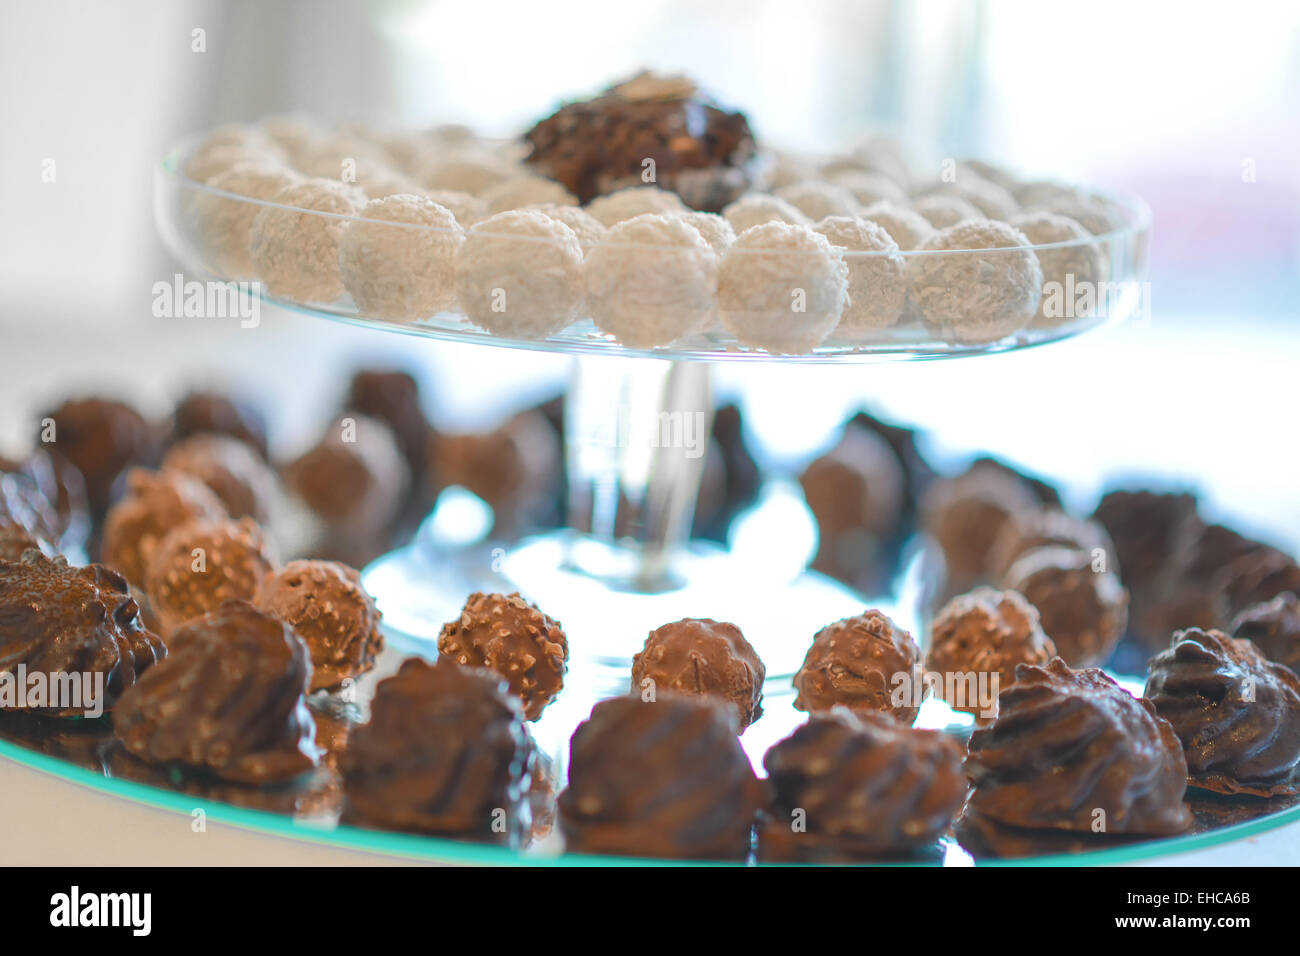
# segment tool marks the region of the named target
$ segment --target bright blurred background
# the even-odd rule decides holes
[[[935,453],[959,457],[986,448],[1066,482],[1084,501],[1118,473],[1141,472],[1203,488],[1211,502],[1269,538],[1300,543],[1300,453],[1295,435],[1300,327],[1300,5],[1284,2],[1137,4],[1131,2],[1043,3],[1030,0],[684,0],[501,2],[494,0],[7,0],[0,8],[0,402],[0,440],[27,438],[33,411],[70,392],[111,391],[159,410],[195,379],[228,384],[260,397],[290,445],[328,414],[353,367],[364,362],[396,363],[422,373],[440,418],[485,423],[564,381],[564,358],[421,342],[287,315],[270,316],[258,330],[150,316],[151,285],[178,270],[154,235],[149,182],[157,158],[180,136],[217,123],[288,111],[407,124],[460,121],[500,134],[516,133],[568,97],[585,95],[642,67],[685,72],[749,115],[762,137],[778,145],[834,148],[878,128],[899,134],[932,161],[978,153],[1028,171],[1134,190],[1146,197],[1155,211],[1151,321],[1024,354],[926,366],[722,369],[719,390],[743,397],[754,437],[773,464],[793,466],[827,442],[839,420],[862,403],[931,429]]]

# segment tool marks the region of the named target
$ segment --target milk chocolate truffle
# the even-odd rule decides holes
[[[740,860],[748,855],[753,824],[761,799],[761,789],[739,741],[734,711],[705,698],[664,693],[651,702],[632,695],[598,702],[571,738],[568,785],[558,800],[559,821],[568,849],[573,852],[681,859]]]
[[[1105,530],[1098,522],[1076,518],[1057,508],[1045,508],[1037,511],[1019,513],[1006,524],[994,543],[988,558],[989,572],[995,578],[1001,578],[1015,561],[1028,551],[1045,546],[1060,546],[1084,551],[1105,561],[1106,570],[1120,571],[1114,546]]]
[[[1192,785],[1221,793],[1244,793],[1262,796],[1300,793],[1300,677],[1287,667],[1267,660],[1250,641],[1231,638],[1219,631],[1190,628],[1174,635],[1171,647],[1152,659],[1145,694],[1161,717],[1167,719],[1182,742]]]
[[[172,446],[163,458],[162,468],[187,474],[201,481],[215,493],[231,517],[249,517],[263,524],[275,513],[279,489],[276,475],[251,446],[232,436],[206,433],[193,436]]]
[[[130,465],[150,465],[157,453],[151,429],[142,416],[131,407],[121,402],[92,398],[67,402],[47,416],[52,421],[52,430],[43,424],[40,431],[40,440],[51,450],[56,451],[76,467],[83,477],[90,507],[95,517],[101,517],[108,508],[116,480]]]
[[[632,668],[633,693],[647,694],[651,688],[695,695],[710,696],[729,703],[736,708],[741,732],[762,715],[763,682],[766,674],[765,667],[752,647],[735,625],[706,619],[683,619],[651,631],[642,650],[634,656]]]
[[[353,374],[343,407],[384,423],[389,427],[410,469],[413,489],[419,487],[419,478],[427,474],[429,463],[429,447],[432,428],[423,411],[418,381],[409,373],[394,370],[368,369]]]
[[[132,584],[144,586],[149,561],[162,538],[173,529],[192,520],[216,521],[227,517],[226,511],[219,498],[204,484],[197,479],[177,471],[156,472],[135,468],[128,473],[126,494],[108,511],[102,532],[101,553],[103,562],[118,571]]]
[[[507,679],[512,693],[519,697],[527,721],[537,720],[545,708],[562,689],[568,661],[568,641],[560,625],[518,594],[486,594],[477,592],[470,595],[459,618],[444,625],[438,641],[439,652],[459,664],[489,668]]]
[[[264,460],[269,456],[265,421],[261,413],[252,406],[220,394],[208,392],[190,392],[175,406],[171,418],[171,443],[176,444],[196,435],[205,434],[227,435],[242,441],[258,452]]]
[[[1125,584],[1133,592],[1135,605],[1145,602],[1149,588],[1174,554],[1176,539],[1184,522],[1196,516],[1196,498],[1188,493],[1162,493],[1147,491],[1116,490],[1106,493],[1097,507],[1092,517],[1103,525],[1114,543]]]
[[[1004,576],[1001,586],[1021,593],[1038,610],[1043,628],[1066,663],[1077,667],[1098,665],[1107,659],[1124,633],[1127,622],[1128,596],[1115,572],[1095,570],[1094,557],[1090,552],[1066,547],[1047,546],[1031,550],[1015,561]]]
[[[1271,600],[1246,608],[1233,619],[1230,630],[1234,638],[1251,640],[1269,659],[1300,673],[1300,599],[1293,593],[1287,592],[1278,595]]]
[[[144,627],[126,581],[114,571],[100,564],[72,568],[63,557],[50,558],[35,550],[27,550],[17,562],[0,561],[0,674],[17,675],[21,666],[29,676],[45,674],[50,694],[66,675],[91,675],[91,685],[81,687],[81,699],[78,706],[64,706],[47,697],[42,706],[29,708],[51,716],[78,716],[92,709],[92,699],[104,694],[94,702],[110,710],[137,679],[166,655],[167,649],[158,637]]]
[[[879,611],[867,610],[863,614],[830,624],[817,633],[793,682],[797,692],[794,708],[811,713],[823,711],[842,705],[856,712],[880,711],[889,714],[902,723],[910,725],[919,711],[923,684],[922,654],[912,636]]]
[[[127,751],[148,764],[185,767],[241,784],[265,785],[283,782],[314,769],[321,756],[315,742],[315,725],[303,697],[311,681],[311,664],[306,646],[289,625],[241,600],[230,600],[175,632],[171,654],[124,695],[114,714],[114,726]]]
[[[290,624],[308,646],[313,666],[312,690],[331,687],[373,669],[376,655],[383,649],[383,637],[379,625],[381,616],[373,600],[363,589],[358,571],[340,563],[316,560],[295,560],[263,581],[253,603]]]
[[[330,528],[345,534],[360,535],[372,534],[389,526],[397,515],[411,476],[392,431],[379,420],[359,415],[345,415],[335,422],[316,446],[288,465],[284,472],[285,481]]]
[[[965,802],[967,787],[962,765],[963,753],[958,743],[938,732],[904,727],[882,714],[850,712],[841,708],[814,717],[768,751],[762,760],[767,773],[769,818],[759,831],[759,859],[810,862],[905,854],[934,844],[949,828]]]
[[[960,591],[988,576],[990,551],[1005,527],[1019,514],[1038,510],[1038,500],[1025,483],[1016,476],[993,468],[976,466],[958,477],[941,479],[930,485],[921,502],[921,519],[923,527],[938,543],[944,554],[950,590]]]
[[[996,700],[990,700],[990,713],[983,713],[985,702],[978,699],[979,675],[991,675],[990,689],[994,696],[1014,682],[1018,664],[1045,665],[1056,655],[1056,647],[1041,626],[1038,611],[1018,592],[980,588],[951,600],[933,620],[925,668],[946,678],[952,675],[977,675],[974,688],[967,681],[946,680],[935,690],[955,709],[990,717],[996,713]],[[971,690],[976,691],[977,699],[970,699]],[[966,699],[948,699],[957,695]]]
[[[1263,546],[1247,552],[1236,559],[1222,572],[1220,577],[1225,603],[1230,615],[1284,593],[1300,596],[1300,564],[1289,555],[1274,548]]]
[[[354,730],[341,763],[346,804],[344,818],[363,825],[504,843],[518,840],[527,825],[525,807],[531,753],[518,702],[498,674],[475,667],[460,667],[445,659],[432,664],[416,657],[406,660],[396,675],[379,683],[372,702],[370,722]]]
[[[237,520],[194,520],[172,530],[157,544],[146,568],[145,589],[166,636],[190,619],[216,609],[225,600],[233,598],[252,600],[262,582],[279,564],[275,549],[259,527],[249,518]]]
[[[990,727],[976,730],[970,740],[966,771],[974,787],[968,810],[1004,824],[1024,828],[1124,834],[1165,835],[1183,831],[1192,823],[1192,814],[1183,801],[1188,766],[1174,730],[1147,700],[1134,698],[1098,669],[1072,670],[1058,657],[1045,666],[1019,665],[1014,683],[1001,691],[998,717]]]

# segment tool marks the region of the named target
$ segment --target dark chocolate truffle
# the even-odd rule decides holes
[[[254,603],[290,624],[308,646],[313,664],[312,689],[328,688],[373,669],[376,655],[384,648],[379,613],[373,600],[363,589],[358,571],[340,563],[316,560],[295,560],[265,579],[258,591]]]
[[[1194,628],[1175,633],[1171,647],[1152,659],[1145,694],[1162,718],[1167,719],[1182,742],[1192,785],[1222,793],[1245,793],[1263,796],[1300,793],[1300,678],[1287,667],[1267,660],[1251,642],[1231,638],[1219,631]]]
[[[519,706],[498,674],[479,668],[457,666],[443,659],[432,665],[420,658],[407,659],[396,675],[379,683],[372,701],[370,722],[354,730],[341,763],[346,804],[345,820],[363,825],[504,843],[518,842],[529,826],[524,796],[528,790],[531,752]]]
[[[389,526],[397,516],[410,480],[409,470],[389,427],[376,419],[360,416],[344,416],[335,422],[316,446],[287,466],[284,473],[287,483],[330,528],[345,534],[361,535],[372,534]]]
[[[914,517],[921,495],[937,475],[918,447],[916,431],[884,420],[863,410],[851,417],[846,425],[846,430],[861,429],[869,431],[884,439],[895,453],[903,468],[905,475],[905,512],[909,519]]]
[[[568,661],[568,641],[560,625],[518,594],[503,595],[476,593],[470,595],[459,618],[444,625],[438,641],[438,652],[459,664],[489,668],[507,679],[512,693],[519,697],[527,720],[534,721],[562,689]]]
[[[632,674],[633,692],[645,695],[652,689],[708,696],[727,702],[736,708],[739,726],[742,731],[761,716],[765,667],[752,647],[735,625],[706,619],[683,619],[650,632],[643,649],[633,657]]]
[[[52,433],[43,424],[39,437],[48,450],[56,451],[76,467],[83,477],[90,508],[96,517],[102,516],[110,503],[114,484],[125,470],[133,465],[151,465],[156,457],[157,449],[151,427],[140,414],[124,403],[101,399],[86,399],[66,402],[47,417],[52,420]]]
[[[177,630],[167,659],[148,671],[122,699],[114,713],[114,727],[128,752],[149,764],[188,767],[235,783],[261,785],[283,782],[314,769],[322,755],[314,742],[315,726],[304,697],[311,680],[311,666],[307,648],[288,624],[242,600],[233,600]]]
[[[1196,498],[1188,493],[1161,493],[1148,491],[1114,490],[1103,496],[1092,517],[1104,526],[1114,544],[1125,583],[1134,596],[1135,605],[1144,602],[1147,590],[1162,572],[1175,552],[1177,539],[1186,521],[1196,518]]]
[[[558,800],[559,820],[569,851],[689,859],[737,860],[746,858],[762,790],[739,743],[734,711],[709,699],[665,693],[650,702],[631,695],[596,703],[589,718],[579,726],[571,738],[568,786]]]
[[[759,859],[787,861],[828,861],[908,853],[934,844],[949,828],[962,807],[967,791],[961,746],[939,732],[904,727],[880,713],[855,714],[841,708],[812,718],[805,724],[766,752],[763,763],[768,773],[768,815],[759,832]]]
[[[973,732],[965,769],[974,786],[969,805],[974,812],[1010,826],[1085,832],[1161,835],[1183,832],[1192,822],[1192,814],[1184,802],[1187,767],[1182,748],[1169,722],[1158,716],[1151,702],[1133,697],[1098,669],[1072,670],[1058,657],[1045,666],[1019,665],[1015,683],[1001,692],[998,717],[990,727]]]
[[[1262,546],[1237,558],[1221,575],[1225,603],[1230,616],[1240,612],[1251,606],[1287,593],[1300,596],[1300,564],[1289,555],[1274,548]]]
[[[133,469],[128,473],[126,494],[111,507],[106,517],[102,531],[101,554],[103,562],[117,570],[134,585],[143,587],[149,561],[162,538],[173,529],[190,521],[199,519],[215,521],[227,517],[223,504],[211,490],[197,479],[180,472],[153,472],[143,469]]]
[[[824,711],[840,705],[855,711],[878,711],[887,713],[905,724],[911,724],[919,711],[923,687],[922,654],[912,636],[879,611],[867,610],[863,614],[830,624],[817,633],[793,682],[797,692],[794,708],[810,713]]]
[[[55,716],[77,716],[100,705],[110,710],[128,688],[168,653],[162,641],[142,625],[139,606],[131,596],[128,584],[118,573],[100,564],[72,568],[63,557],[51,558],[30,549],[17,562],[0,562],[0,674],[17,675],[20,666],[30,675],[44,674],[49,692],[72,675],[82,675],[81,706],[64,706],[47,697],[44,706],[24,708]],[[102,686],[83,686],[87,674],[93,685],[102,680]]]
[[[935,689],[953,708],[990,718],[996,715],[996,695],[1014,682],[1018,664],[1044,665],[1056,656],[1056,648],[1041,626],[1038,611],[1018,592],[981,588],[951,600],[933,620],[926,662],[927,671],[944,676],[943,684]],[[986,713],[979,683],[979,675],[993,675],[988,684],[992,696]],[[968,675],[975,675],[975,687],[971,686]]]
[[[1018,514],[1002,529],[989,554],[989,573],[996,579],[1000,579],[1020,556],[1033,549],[1046,546],[1062,546],[1085,551],[1104,560],[1106,570],[1122,573],[1118,563],[1114,546],[1105,530],[1098,522],[1076,518],[1059,509],[1046,508]]]
[[[157,545],[146,569],[145,590],[167,636],[186,621],[215,609],[225,600],[234,598],[252,600],[262,582],[279,564],[275,549],[258,525],[248,518],[237,520],[195,520],[173,529]]]
[[[1294,593],[1286,592],[1275,597],[1269,601],[1248,607],[1236,616],[1231,625],[1232,635],[1237,638],[1250,640],[1271,660],[1300,673],[1300,600]]]
[[[406,461],[412,478],[411,488],[419,488],[428,472],[430,440],[433,430],[423,411],[419,386],[415,378],[404,371],[361,370],[352,377],[343,407],[384,423],[389,427]]]
[[[277,475],[252,447],[239,439],[227,435],[199,434],[174,445],[162,459],[163,471],[177,471],[198,479],[216,494],[231,517],[250,517],[263,524],[274,515],[279,492]]]
[[[1025,483],[1012,474],[986,467],[973,467],[961,476],[936,481],[929,486],[921,504],[922,526],[938,543],[944,554],[950,591],[959,592],[989,576],[989,555],[995,541],[1006,525],[1021,513],[1038,511],[1039,501]]]
[[[1063,659],[1073,667],[1098,665],[1107,659],[1124,633],[1127,621],[1127,594],[1115,572],[1095,570],[1093,553],[1064,547],[1049,546],[1034,549],[1024,554],[1011,565],[1002,581],[1003,588],[1020,592],[1038,611],[1042,626]]]
[[[225,435],[236,438],[255,450],[264,459],[269,458],[265,421],[261,413],[251,406],[219,394],[207,392],[191,392],[176,405],[171,417],[171,444],[177,444],[195,435],[206,434]]]

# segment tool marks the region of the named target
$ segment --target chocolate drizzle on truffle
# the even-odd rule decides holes
[[[914,720],[919,710],[919,697],[924,683],[921,653],[912,636],[879,611],[869,610],[862,614],[830,624],[817,633],[793,682],[797,692],[794,708],[807,712],[825,711],[840,704],[854,711],[884,711],[907,725]],[[893,697],[899,686],[900,674],[903,678],[903,704],[896,706]]]
[[[655,689],[709,696],[725,701],[736,708],[741,731],[762,716],[762,689],[766,671],[756,652],[735,625],[706,619],[683,619],[650,632],[643,649],[634,656],[632,668],[633,693],[645,694],[650,681]]]

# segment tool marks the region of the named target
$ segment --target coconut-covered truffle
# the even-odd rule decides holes
[[[506,678],[512,692],[520,699],[525,716],[529,721],[537,720],[545,708],[562,689],[568,661],[568,641],[560,625],[518,594],[508,595],[475,593],[470,595],[459,618],[444,625],[438,640],[439,653],[459,664],[492,669]]]
[[[936,182],[922,188],[915,193],[915,198],[940,195],[957,197],[975,208],[980,216],[992,220],[1007,221],[1019,212],[1019,206],[1012,194],[1002,187],[976,176],[966,175],[950,181]]]
[[[841,705],[855,711],[877,711],[886,713],[909,726],[919,711],[923,685],[922,654],[912,636],[880,611],[868,610],[862,614],[830,624],[817,633],[793,682],[797,694],[793,707],[812,714]]]
[[[524,338],[543,338],[561,330],[577,318],[584,294],[583,251],[572,228],[536,210],[516,210],[500,213],[478,222],[470,229],[456,256],[456,293],[461,307],[472,322],[497,335]]]
[[[322,755],[315,742],[315,725],[304,698],[311,679],[311,666],[306,646],[287,624],[244,601],[231,600],[186,625],[174,635],[170,655],[141,678],[119,703],[114,715],[115,731],[128,752],[149,764],[184,767],[241,784],[262,785],[282,783],[314,769]]]
[[[1198,787],[1228,794],[1243,793],[1265,796],[1300,793],[1300,679],[1291,669],[1267,659],[1251,641],[1231,638],[1219,631],[1194,628],[1175,633],[1171,647],[1152,658],[1145,694],[1161,717],[1169,721],[1182,743],[1190,775],[1189,782]]]
[[[339,271],[338,242],[349,217],[358,214],[366,202],[365,194],[354,187],[334,180],[313,178],[286,187],[272,197],[275,205],[263,207],[254,218],[250,234],[249,255],[258,275],[272,294],[301,302],[332,302],[345,292]]]
[[[881,201],[864,208],[860,214],[861,218],[868,220],[884,228],[902,251],[911,251],[916,249],[935,232],[929,221],[919,213],[906,206],[888,201]]]
[[[213,265],[226,277],[240,279],[254,277],[256,271],[249,254],[249,241],[253,220],[264,207],[263,202],[251,202],[247,200],[272,201],[277,194],[302,179],[298,174],[278,163],[259,163],[241,162],[212,177],[207,184],[221,192],[197,191],[187,199],[186,213],[193,223],[194,232],[208,262]]]
[[[149,561],[162,538],[177,526],[199,519],[215,521],[227,517],[227,512],[220,499],[198,479],[177,471],[152,472],[142,469],[134,469],[128,474],[126,494],[108,511],[102,532],[101,553],[103,562],[118,571],[131,583],[144,586]]]
[[[606,238],[586,255],[586,303],[596,324],[624,344],[636,348],[661,347],[702,329],[714,313],[718,256],[693,226],[676,216],[644,215],[620,222],[611,227]]]
[[[923,216],[936,229],[946,228],[959,222],[969,219],[983,218],[983,214],[972,204],[958,196],[949,194],[937,193],[921,197],[911,203],[911,207]]]
[[[545,177],[529,174],[504,180],[483,191],[481,197],[487,204],[489,214],[521,208],[548,204],[561,205],[577,205],[578,199],[561,184]]]
[[[425,197],[452,212],[461,228],[467,228],[479,220],[488,217],[487,203],[480,198],[469,193],[453,190],[435,189],[422,191]]]
[[[1058,508],[1048,507],[1029,511],[1017,511],[998,534],[988,554],[987,569],[992,579],[1000,579],[1017,559],[1030,550],[1046,546],[1059,546],[1081,550],[1089,553],[1097,564],[1111,571],[1120,571],[1114,546],[1104,528],[1098,522],[1077,518]]]
[[[290,624],[308,646],[313,666],[312,690],[336,686],[346,679],[357,677],[373,668],[376,656],[383,648],[383,636],[380,627],[380,614],[369,594],[363,589],[360,576],[355,569],[336,562],[315,560],[294,560],[262,581],[254,600],[255,604]]]
[[[980,700],[982,680],[993,695],[1014,682],[1018,664],[1046,665],[1056,654],[1055,645],[1042,628],[1037,610],[1018,592],[980,588],[954,598],[943,607],[931,624],[926,669],[945,678],[935,689],[953,708],[991,718],[996,714],[996,699]]]
[[[719,257],[735,241],[736,233],[730,222],[719,214],[703,212],[688,211],[677,214],[679,218],[688,223],[696,229]]]
[[[436,152],[416,174],[427,190],[450,190],[480,196],[490,188],[517,175],[518,167],[509,161],[490,152],[472,147]]]
[[[808,181],[775,189],[774,195],[790,203],[814,222],[830,217],[852,217],[860,211],[861,206],[848,189],[831,182],[823,181]]]
[[[911,257],[906,265],[910,300],[925,322],[957,342],[976,344],[997,341],[1027,326],[1037,313],[1042,285],[1042,270],[1026,236],[1006,223],[980,219],[964,221],[935,233],[919,245],[916,250],[935,254]]]
[[[209,183],[217,177],[239,165],[282,165],[286,157],[279,145],[255,129],[231,125],[212,130],[186,159],[183,169],[185,177],[200,183]]]
[[[848,302],[848,268],[841,253],[825,237],[807,227],[770,222],[743,232],[723,256],[718,275],[718,309],[723,324],[745,345],[773,352],[800,353],[814,349],[837,327]]]
[[[279,565],[274,547],[256,523],[245,517],[239,520],[194,520],[173,529],[158,542],[146,568],[144,588],[167,636],[185,622],[217,608],[225,600],[235,598],[252,600],[264,578]]]
[[[826,862],[902,854],[930,847],[947,831],[963,805],[967,789],[960,745],[938,732],[904,727],[881,714],[851,712],[841,708],[813,718],[767,751],[762,762],[767,771],[768,817],[759,831],[759,858],[768,861]]]
[[[265,522],[276,512],[280,485],[273,470],[248,444],[232,436],[216,434],[199,434],[172,445],[162,460],[162,470],[183,473],[199,480],[217,495],[231,517],[250,517],[259,522]]]
[[[739,727],[741,732],[762,715],[762,689],[766,671],[756,652],[735,625],[706,619],[683,619],[651,631],[642,650],[634,656],[632,668],[632,691],[645,697],[663,690],[695,695],[710,696],[728,703],[737,710]]]
[[[27,550],[17,562],[0,561],[0,672],[17,682],[21,667],[26,672],[25,701],[6,702],[5,709],[32,710],[52,716],[78,716],[99,708],[112,709],[126,690],[168,653],[164,643],[142,624],[139,605],[132,597],[125,578],[101,564],[73,568],[63,557],[50,558],[35,550]],[[32,678],[44,674],[46,697],[38,700]],[[57,692],[80,687],[79,700],[58,698]]]
[[[1105,308],[1105,302],[1097,298],[1100,282],[1105,281],[1105,262],[1102,254],[1083,227],[1067,217],[1045,212],[1033,212],[1012,217],[1010,224],[1021,231],[1036,246],[1058,246],[1035,249],[1043,274],[1043,293],[1039,307],[1037,325],[1053,326],[1079,318],[1087,318],[1101,315]],[[1091,300],[1081,299],[1078,292],[1091,288]]]
[[[1033,211],[1051,213],[1074,220],[1094,236],[1106,235],[1120,228],[1124,223],[1124,217],[1112,204],[1103,198],[1076,191],[1069,190],[1056,192],[1036,202],[1029,208]]]
[[[1285,665],[1300,674],[1300,599],[1293,593],[1287,592],[1278,595],[1271,600],[1248,607],[1235,616],[1230,627],[1234,638],[1251,640],[1271,661]]]
[[[82,475],[91,512],[97,518],[103,516],[111,500],[115,484],[121,474],[133,465],[152,465],[157,451],[151,427],[138,412],[124,403],[105,399],[90,398],[68,401],[46,416],[52,426],[42,423],[38,439],[51,451],[56,452],[73,465]]]
[[[849,191],[860,207],[864,208],[883,201],[901,204],[907,203],[907,194],[897,183],[883,175],[856,169],[845,169],[830,174],[827,179]]]
[[[724,208],[721,214],[732,227],[736,234],[740,234],[751,228],[768,223],[777,222],[793,225],[811,226],[814,221],[791,203],[776,196],[763,193],[752,193],[741,197]]]
[[[568,850],[579,853],[616,854],[679,859],[742,860],[748,855],[754,819],[761,800],[761,789],[739,741],[734,711],[708,699],[665,693],[648,702],[636,696],[613,698],[596,704],[587,720],[577,727],[570,744],[568,787],[559,797],[557,813]]]
[[[356,219],[348,221],[339,240],[339,268],[343,283],[362,312],[379,317],[406,320],[424,319],[454,305],[454,256],[463,239],[463,232],[451,211],[420,195],[393,195],[368,202]]]
[[[973,732],[965,768],[974,788],[967,811],[1016,827],[1095,833],[1163,835],[1181,832],[1192,823],[1192,814],[1184,802],[1187,767],[1179,741],[1168,721],[1157,715],[1150,701],[1134,698],[1098,669],[1073,670],[1056,657],[1044,667],[1020,665],[1014,683],[1000,692],[998,719],[989,727]]]
[[[845,262],[848,268],[848,302],[836,332],[839,337],[890,326],[897,322],[902,313],[906,296],[906,284],[904,278],[904,262],[897,245],[884,228],[869,220],[845,217],[830,217],[820,221],[814,228],[835,246],[846,250]]]
[[[442,659],[433,665],[416,657],[406,660],[396,675],[380,682],[370,705],[370,722],[353,730],[341,766],[345,798],[344,820],[361,825],[517,845],[529,823],[525,805],[532,754],[517,700],[510,695],[501,676],[479,668],[460,667]]]
[[[635,186],[597,197],[587,205],[586,210],[591,216],[607,227],[645,214],[668,215],[684,212],[688,209],[676,194],[654,186]]]
[[[597,220],[583,208],[575,205],[541,204],[531,207],[568,226],[575,233],[584,252],[588,252],[608,235],[608,227]]]
[[[1124,633],[1127,623],[1128,596],[1115,572],[1101,569],[1091,553],[1070,547],[1046,546],[1028,551],[1015,561],[1002,578],[1002,587],[1020,592],[1038,609],[1044,630],[1052,639],[1060,656],[1072,667],[1098,666],[1107,659]]]
[[[920,503],[922,526],[937,541],[944,554],[950,592],[960,592],[972,584],[990,577],[990,552],[1006,526],[1020,514],[1038,512],[1039,501],[1025,482],[1012,473],[994,468],[973,466],[962,475],[933,482],[927,489]]]
[[[237,438],[256,450],[263,459],[268,458],[268,445],[265,419],[259,410],[247,403],[215,392],[195,391],[187,394],[178,402],[172,412],[170,422],[170,441],[173,445],[198,434],[221,434]]]

